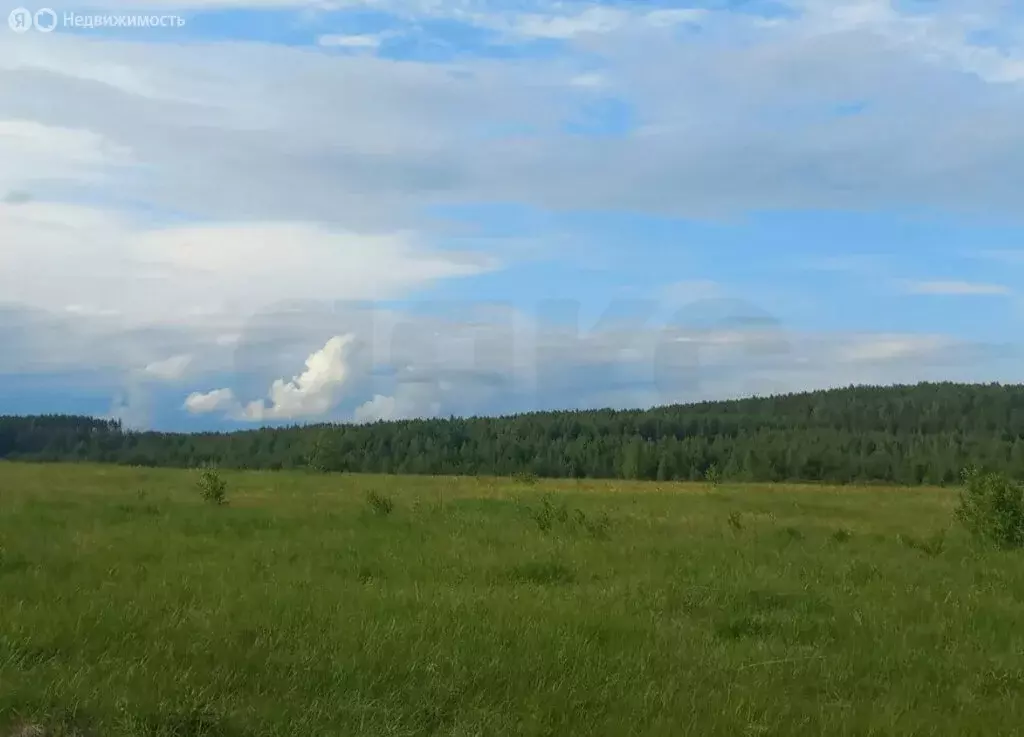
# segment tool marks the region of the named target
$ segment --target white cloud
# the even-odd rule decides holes
[[[350,378],[352,371],[348,355],[355,336],[345,335],[332,337],[325,345],[307,358],[304,372],[288,381],[276,378],[268,393],[269,400],[252,401],[243,407],[238,401],[233,390],[228,388],[218,389],[205,394],[193,394],[185,402],[185,408],[194,413],[223,411],[233,418],[253,422],[269,420],[321,417],[331,410],[338,398],[338,392]]]
[[[564,39],[590,33],[607,33],[620,27],[631,16],[628,12],[616,8],[604,6],[591,6],[575,16],[537,15],[523,15],[515,19],[510,30],[529,36],[558,39]]]
[[[188,368],[192,365],[194,358],[190,355],[185,354],[173,356],[159,361],[152,362],[145,366],[144,373],[163,381],[175,381],[183,377]]]
[[[184,407],[190,414],[206,414],[234,409],[238,406],[236,397],[231,389],[223,388],[204,393],[193,393],[186,398]]]
[[[593,73],[586,73],[575,76],[570,79],[570,84],[583,88],[598,89],[607,86],[607,80],[601,74]]]
[[[40,125],[86,128],[130,151],[140,165],[130,184],[140,200],[216,220],[332,221],[349,231],[424,226],[423,207],[469,201],[518,201],[549,207],[629,209],[690,216],[760,209],[921,204],[1020,211],[1024,137],[1017,122],[1024,111],[1020,98],[964,78],[959,58],[935,54],[933,38],[957,37],[957,19],[927,20],[894,12],[887,3],[810,3],[807,15],[765,28],[743,14],[721,11],[696,13],[711,32],[683,43],[655,24],[697,17],[684,9],[642,11],[586,5],[574,16],[550,11],[506,16],[480,4],[430,10],[544,34],[581,39],[581,52],[543,60],[467,60],[449,64],[424,64],[251,44],[146,45],[70,38],[16,39],[0,48],[0,64],[28,90],[0,100],[0,118],[36,119]],[[598,141],[560,136],[559,124],[593,96],[596,81],[634,106],[643,134]],[[538,132],[513,140],[478,134],[512,124]],[[828,111],[853,99],[867,103],[860,115],[831,117]]]
[[[995,284],[960,281],[911,281],[906,284],[906,289],[910,294],[944,296],[994,296],[1011,294],[1011,290],[1006,286]]]
[[[378,421],[386,421],[400,419],[396,409],[396,401],[394,397],[377,394],[370,400],[356,408],[353,418],[356,423],[370,423]]]
[[[626,7],[595,4],[578,4],[581,9],[573,13],[561,12],[562,8],[556,5],[550,5],[542,12],[498,13],[470,12],[464,15],[480,25],[515,35],[536,38],[567,40],[612,34],[623,31],[637,31],[668,28],[681,24],[698,22],[708,15],[706,10],[695,8],[671,8],[656,10],[643,10]]]
[[[836,359],[841,362],[856,363],[882,363],[896,360],[923,359],[942,350],[956,347],[956,342],[948,338],[936,336],[904,335],[878,335],[876,336],[858,336],[846,343],[838,346],[835,352]]]
[[[1019,48],[1006,51],[973,43],[969,40],[971,32],[991,30],[999,26],[998,16],[993,12],[956,13],[943,11],[942,5],[936,5],[924,12],[904,13],[894,7],[892,0],[846,0],[837,3],[833,0],[802,0],[797,4],[803,11],[805,32],[818,34],[829,33],[871,32],[889,42],[909,48],[920,58],[931,63],[954,67],[994,83],[1014,83],[1024,81],[1024,56]]]
[[[383,38],[379,35],[366,34],[356,35],[325,34],[317,38],[319,46],[336,48],[359,49],[375,49],[379,47]]]
[[[95,132],[75,127],[53,126],[30,120],[9,119],[5,120],[0,117],[0,160],[5,164],[0,170],[0,192],[19,191],[24,194],[15,201],[4,203],[10,206],[24,205],[37,181],[71,181],[96,185],[107,179],[106,174],[110,169],[131,163],[130,151]]]
[[[654,26],[670,26],[685,23],[693,23],[707,18],[709,14],[707,10],[700,8],[667,8],[659,10],[651,11],[643,15],[643,20],[647,23]]]
[[[357,407],[353,413],[353,421],[357,423],[370,423],[381,421],[436,417],[440,414],[442,406],[443,390],[433,385],[415,386],[400,386],[397,395],[389,396],[377,394],[372,399]]]
[[[267,418],[279,418],[290,419],[322,415],[330,409],[335,399],[335,394],[348,378],[350,370],[346,361],[346,353],[355,336],[347,335],[332,337],[322,349],[310,355],[306,362],[306,371],[287,383],[279,379],[271,386],[269,407],[263,401],[250,403],[245,410],[245,418],[258,421]]]
[[[83,206],[32,203],[0,206],[0,291],[7,300],[37,308],[122,314],[127,322],[207,322],[213,314],[246,315],[269,303],[298,298],[364,300],[394,298],[413,288],[447,278],[470,276],[494,268],[494,262],[464,254],[433,252],[412,233],[365,235],[335,231],[308,223],[256,222],[161,228],[146,227],[116,212]]]

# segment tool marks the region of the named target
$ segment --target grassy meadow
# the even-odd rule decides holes
[[[603,736],[1010,735],[1024,732],[1024,554],[977,549],[952,523],[954,490],[672,484],[224,472],[230,504],[218,507],[202,501],[193,472],[115,467],[0,463],[0,736],[36,734],[24,725],[42,725],[53,735],[158,736]]]

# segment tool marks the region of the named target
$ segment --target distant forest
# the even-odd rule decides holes
[[[1024,478],[1024,385],[930,384],[888,387],[862,387],[627,411],[608,410],[547,412],[497,418],[456,418],[384,422],[367,425],[314,425],[220,433],[185,434],[126,431],[119,422],[74,416],[0,417],[0,459],[40,461],[89,461],[148,466],[191,467],[212,463],[224,468],[418,474],[485,475],[670,480],[803,481],[846,483],[948,484],[958,481],[962,468],[972,465]]]

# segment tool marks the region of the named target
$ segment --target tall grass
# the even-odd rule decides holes
[[[96,737],[336,735],[357,736],[723,735],[1011,735],[1024,723],[1024,650],[1020,646],[1024,606],[1024,567],[1018,554],[974,544],[966,532],[950,525],[957,494],[948,491],[723,486],[711,494],[702,486],[504,479],[399,478],[222,472],[232,503],[218,510],[202,500],[188,472],[83,466],[28,466],[0,463],[0,736],[33,725]]]

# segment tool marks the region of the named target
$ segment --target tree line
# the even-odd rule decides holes
[[[126,431],[119,421],[64,415],[0,417],[0,459],[41,461],[86,461],[149,466],[188,467],[216,464],[224,468],[279,470],[301,468],[334,472],[479,475],[678,480],[795,481],[846,483],[949,484],[958,482],[962,468],[972,465],[1024,479],[1024,385],[928,383],[909,386],[867,386],[648,409],[540,412],[513,416],[408,420],[359,425],[329,424],[254,429],[227,433],[175,433]]]

